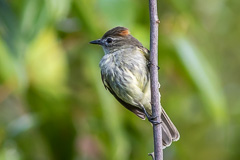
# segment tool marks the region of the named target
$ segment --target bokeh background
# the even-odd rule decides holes
[[[152,126],[146,121],[142,121],[119,104],[104,88],[102,84],[98,65],[103,53],[101,47],[89,45],[89,41],[100,38],[106,31],[116,26],[124,26],[130,29],[132,35],[141,41],[149,49],[149,13],[147,0],[0,0],[0,160],[141,160],[152,159],[146,155],[153,151]],[[160,21],[159,34],[159,77],[161,85],[162,104],[181,134],[180,140],[164,150],[164,157],[168,160],[240,160],[240,55],[239,51],[240,33],[240,27],[239,0],[211,0],[207,1],[197,0],[158,0],[158,9]]]

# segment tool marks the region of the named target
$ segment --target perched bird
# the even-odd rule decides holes
[[[131,35],[128,29],[124,27],[115,27],[105,33],[101,39],[96,40],[89,42],[92,44],[96,44],[101,45],[105,53],[105,54],[101,60],[99,65],[101,69],[101,75],[102,81],[106,89],[126,108],[135,114],[142,119],[148,118],[149,121],[153,123],[158,123],[152,116],[151,104],[150,75],[148,64],[149,64],[149,50],[143,47],[141,43]],[[164,148],[171,145],[172,141],[177,141],[180,136],[178,131],[162,107],[161,112],[161,120],[163,143]]]

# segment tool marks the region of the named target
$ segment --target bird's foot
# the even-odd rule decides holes
[[[150,70],[150,65],[153,65],[151,61],[150,62],[149,60],[147,65]],[[156,66],[159,71],[160,67],[158,66]]]
[[[161,124],[161,123],[158,118],[160,116],[151,116],[147,113],[146,109],[142,106],[144,113],[146,116],[149,122],[150,122],[154,125]]]

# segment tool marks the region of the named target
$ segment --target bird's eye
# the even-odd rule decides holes
[[[107,38],[107,43],[112,43],[113,39],[111,38]]]

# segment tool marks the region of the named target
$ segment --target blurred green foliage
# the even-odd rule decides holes
[[[144,44],[149,49],[149,24],[148,1],[144,0],[26,0],[19,1],[9,0],[0,0],[0,160],[68,160],[72,159],[87,160],[139,160],[152,159],[146,155],[153,151],[152,126],[146,121],[142,121],[124,108],[105,90],[101,82],[98,64],[103,54],[102,48],[88,45],[88,41],[100,38],[107,30],[117,26],[124,26],[130,29],[132,34]],[[196,0],[190,1],[168,0],[158,0],[159,17],[161,21],[159,29],[159,75],[161,86],[162,104],[179,130],[181,135],[180,140],[164,150],[164,158],[170,160],[238,160],[240,156],[239,148],[240,144],[240,98],[240,76],[239,72],[240,64],[239,44],[240,38],[240,24],[238,11],[240,4],[238,0],[214,0],[206,1]]]

